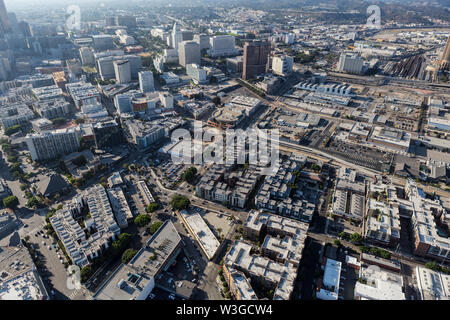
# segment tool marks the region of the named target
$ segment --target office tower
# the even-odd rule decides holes
[[[173,27],[173,29],[171,37],[171,44],[177,53],[178,52],[179,44],[179,43],[183,41],[183,35],[178,26],[176,22]]]
[[[450,34],[449,36],[445,47],[441,61],[441,69],[448,70],[450,70]]]
[[[1,29],[5,32],[9,31],[11,27],[10,25],[10,21],[9,19],[7,10],[5,5],[4,0],[0,0],[0,19]]]
[[[131,75],[132,79],[138,79],[138,73],[142,68],[142,60],[140,56],[134,55],[121,55],[119,56],[110,56],[102,57],[97,59],[97,69],[103,80],[113,78],[115,77],[114,61],[121,60],[128,60],[130,64],[131,71]]]
[[[92,35],[94,50],[97,51],[103,51],[114,48],[113,37],[110,35],[94,35],[93,37]]]
[[[21,33],[26,37],[31,37],[31,29],[30,25],[26,22],[25,21],[21,21],[18,23]]]
[[[139,73],[139,82],[140,90],[142,93],[151,92],[155,90],[154,86],[154,82],[153,73],[149,71],[142,71],[140,72]]]
[[[195,64],[200,65],[201,61],[200,52],[200,47],[198,43],[194,41],[184,41],[179,44],[178,54],[179,58],[179,64],[183,66],[184,68],[188,64]]]
[[[29,134],[26,138],[26,142],[32,158],[34,161],[39,160],[55,159],[63,155],[78,151],[80,144],[77,132],[73,129],[64,129],[36,134]]]
[[[186,31],[182,31],[182,41],[190,41],[195,40],[193,39],[194,35],[192,31],[190,31],[184,30]]]
[[[116,60],[118,61],[114,61],[113,65],[114,65],[115,74],[116,82],[119,84],[125,84],[131,82],[131,71],[130,62],[127,60]]]
[[[10,25],[10,31],[16,34],[21,32],[19,26],[16,15],[14,12],[9,12],[7,13]]]
[[[116,18],[114,17],[105,17],[105,23],[106,27],[111,26],[116,26]]]
[[[245,80],[249,79],[254,78],[266,72],[268,60],[269,55],[271,50],[271,46],[270,42],[264,41],[254,41],[250,42],[246,42],[244,46],[244,52],[243,73],[242,78]]]
[[[123,141],[123,134],[121,126],[117,122],[115,119],[110,121],[94,123],[93,127],[95,142],[96,148],[103,148],[121,144]]]
[[[195,36],[194,34],[193,40],[200,44],[200,50],[209,49],[210,47],[210,40],[211,36],[202,34],[198,35],[197,33]]]
[[[293,57],[287,56],[277,56],[272,58],[272,69],[273,73],[278,75],[285,76],[291,73],[293,69]]]
[[[135,28],[137,23],[136,18],[135,16],[127,15],[121,15],[116,17],[116,25],[119,26],[124,26],[130,29]]]
[[[79,49],[79,50],[81,61],[83,66],[92,66],[96,63],[95,62],[94,54],[91,48],[87,47],[83,47]]]
[[[132,97],[129,93],[125,93],[123,94],[117,94],[114,98],[114,104],[116,108],[116,109],[119,114],[130,113],[132,112],[132,108],[131,101]]]
[[[339,60],[338,67],[338,71],[340,72],[344,72],[352,74],[361,74],[362,72],[364,61],[362,58],[356,55],[351,55],[344,53],[342,53]]]
[[[235,48],[235,37],[230,35],[222,35],[218,36],[215,36],[211,38],[210,39],[210,46],[209,55],[213,57],[238,55],[239,51]]]

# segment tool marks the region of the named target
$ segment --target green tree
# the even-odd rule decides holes
[[[82,283],[86,282],[90,277],[92,274],[92,268],[88,265],[89,266],[85,266],[81,269],[80,274],[81,279],[80,279]]]
[[[182,177],[184,181],[186,181],[191,184],[194,182],[196,174],[197,174],[197,169],[194,167],[190,167],[184,172],[183,177]]]
[[[153,223],[150,228],[150,233],[152,234],[156,233],[158,229],[162,226],[163,222],[159,221],[158,221],[154,223]]]
[[[16,125],[12,126],[4,130],[5,135],[10,136],[15,133],[19,131],[20,131],[21,127],[20,125]]]
[[[130,248],[128,249],[126,249],[122,255],[121,261],[125,264],[129,262],[135,256],[138,251]]]
[[[145,214],[139,214],[135,219],[134,221],[137,226],[139,227],[143,227],[149,224],[151,220],[150,216]]]
[[[27,202],[26,207],[31,208],[36,208],[40,206],[40,202],[38,201],[36,197],[31,197]]]
[[[353,243],[357,244],[362,242],[362,237],[361,235],[357,233],[352,233],[354,234],[350,235],[350,241]]]
[[[184,196],[180,195],[174,195],[170,203],[174,210],[183,210],[188,208],[190,204],[190,202],[188,198]]]
[[[147,212],[151,213],[154,212],[159,209],[159,204],[155,202],[150,204],[147,207]]]
[[[112,250],[113,254],[117,256],[117,255],[121,254],[131,241],[131,235],[127,233],[122,233],[118,238],[118,239],[113,242],[112,245]]]
[[[19,202],[17,197],[12,195],[12,196],[7,197],[3,199],[3,205],[7,208],[11,208],[11,209],[15,208],[18,204]]]
[[[221,100],[220,97],[216,96],[212,99],[212,102],[217,106],[221,104]]]

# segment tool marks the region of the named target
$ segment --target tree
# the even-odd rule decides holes
[[[195,167],[191,167],[187,169],[183,175],[183,180],[186,181],[191,184],[194,182],[196,174],[197,174],[197,169]]]
[[[362,242],[362,237],[361,235],[357,233],[352,233],[354,234],[350,235],[350,240],[352,243],[356,243],[357,244]]]
[[[212,99],[212,102],[217,106],[221,104],[221,100],[220,97],[216,96]]]
[[[181,195],[175,195],[172,199],[170,203],[174,210],[183,210],[188,208],[190,204],[190,200],[186,197]]]
[[[16,125],[12,126],[4,130],[5,135],[10,136],[15,133],[19,131],[20,131],[21,127],[20,125]]]
[[[78,167],[85,165],[87,162],[87,160],[84,155],[81,155],[72,160],[72,163]]]
[[[151,213],[154,212],[159,209],[159,204],[155,202],[156,203],[152,203],[147,206],[147,212]]]
[[[162,226],[163,222],[159,221],[158,221],[154,223],[153,223],[150,228],[150,233],[152,234],[156,233],[158,229]]]
[[[26,207],[31,208],[35,208],[40,206],[40,202],[38,201],[36,197],[31,197],[27,202]]]
[[[143,227],[149,224],[151,220],[150,216],[149,215],[139,214],[135,219],[134,221],[137,226],[139,227]]]
[[[64,118],[53,118],[55,119],[51,119],[51,122],[55,125],[59,125],[64,124],[66,123],[66,119]]]
[[[90,266],[88,265],[86,266],[85,266],[81,269],[80,274],[81,279],[80,279],[82,283],[86,282],[90,277],[92,274],[92,270]]]
[[[122,233],[118,238],[118,239],[113,242],[112,245],[112,253],[117,256],[117,255],[121,254],[124,250],[129,244],[131,240],[131,235],[127,233]]]
[[[17,206],[19,202],[17,197],[15,196],[10,196],[3,199],[3,205],[7,208],[13,209],[14,208]]]
[[[135,256],[138,251],[130,248],[128,249],[126,249],[123,254],[121,259],[122,263],[126,264],[127,263]]]
[[[337,239],[335,239],[334,242],[335,245],[340,246],[341,244],[341,242]]]

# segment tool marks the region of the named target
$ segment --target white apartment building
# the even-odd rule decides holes
[[[26,136],[26,141],[31,157],[34,161],[39,160],[53,159],[59,156],[77,151],[80,145],[79,138],[77,132],[73,129],[64,129],[36,134],[30,134]]]
[[[283,76],[287,76],[289,74],[293,71],[293,57],[287,56],[278,56],[272,58],[272,69],[273,73],[279,75]]]
[[[195,84],[205,83],[207,80],[207,74],[205,69],[195,64],[188,64],[186,67],[186,71],[187,75],[191,77]]]
[[[361,74],[363,69],[364,61],[361,57],[354,55],[350,55],[346,53],[342,53],[339,60],[338,67],[338,71],[340,72],[344,72],[352,74]]]

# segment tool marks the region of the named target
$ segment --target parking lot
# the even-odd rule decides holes
[[[355,164],[370,168],[375,170],[382,171],[382,163],[384,162],[391,163],[393,155],[389,153],[385,153],[365,146],[355,145],[334,140],[329,145],[326,149],[326,151],[337,156]]]
[[[166,187],[169,187],[177,183],[181,182],[182,178],[182,176],[187,168],[189,167],[183,164],[177,164],[173,163],[171,159],[167,160],[162,162],[156,167],[158,176],[162,177],[165,179],[162,181],[166,182]]]
[[[215,235],[220,237],[220,235],[227,235],[230,230],[231,230],[232,226],[232,221],[230,217],[222,214],[218,214],[198,208],[197,209],[200,214],[210,227]]]
[[[68,272],[66,269],[64,264],[66,260],[62,251],[50,236],[46,235],[40,228],[30,234],[30,242],[38,253],[39,260],[46,266],[41,274],[44,282],[53,298],[58,299],[67,299],[74,291],[67,287]]]

